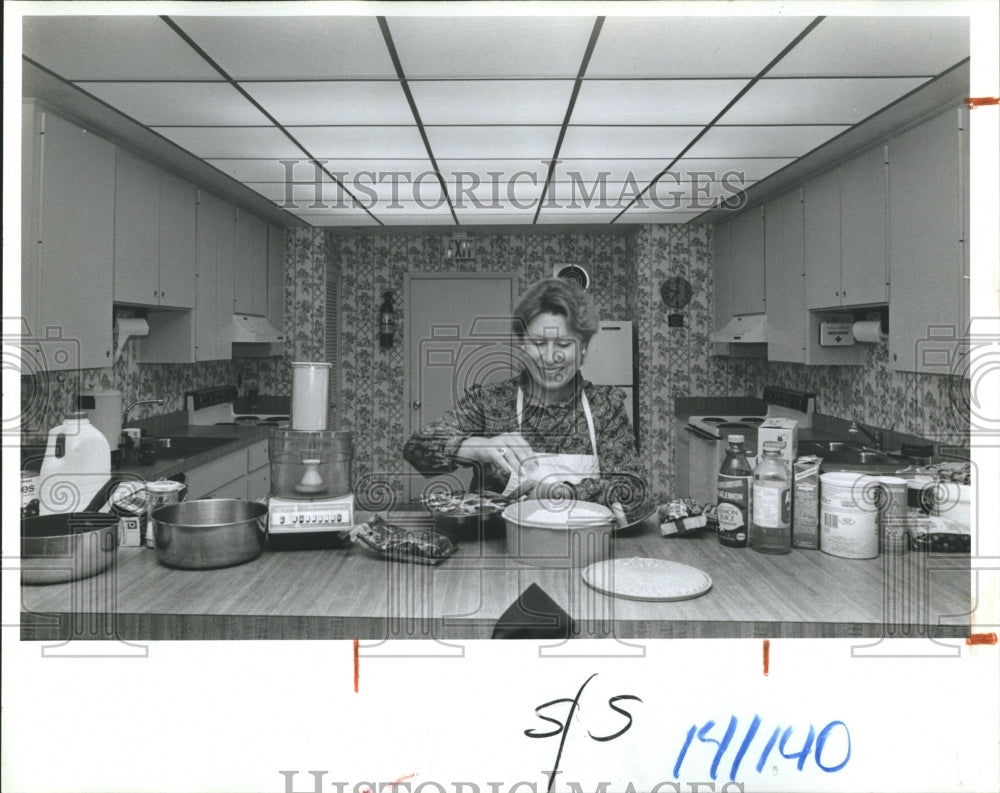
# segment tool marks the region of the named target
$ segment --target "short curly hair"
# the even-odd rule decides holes
[[[514,309],[512,325],[513,334],[518,339],[523,339],[527,327],[539,314],[548,313],[565,316],[570,330],[586,345],[599,328],[599,315],[591,297],[579,284],[558,278],[548,278],[535,283],[521,297]]]

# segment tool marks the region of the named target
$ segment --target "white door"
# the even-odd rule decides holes
[[[408,364],[406,391],[408,398],[406,425],[407,437],[419,427],[437,419],[452,408],[470,386],[508,379],[513,375],[510,342],[511,316],[516,294],[516,276],[512,274],[451,273],[447,274],[408,274],[405,281],[404,309]],[[408,498],[412,500],[419,497],[430,480],[417,475],[407,477]],[[469,469],[459,469],[457,473],[464,488],[468,486],[471,476]]]

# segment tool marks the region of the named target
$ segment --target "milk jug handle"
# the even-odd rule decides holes
[[[66,454],[65,447],[66,432],[59,432],[57,433],[50,433],[48,447],[46,451],[47,456],[62,459]]]

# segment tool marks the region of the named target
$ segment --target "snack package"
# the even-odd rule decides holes
[[[702,529],[715,520],[715,508],[704,505],[692,499],[678,499],[659,506],[658,513],[661,524],[661,536],[681,536],[694,533]]]
[[[457,547],[450,539],[442,534],[430,530],[408,531],[387,523],[378,515],[367,522],[356,525],[350,532],[350,539],[355,542],[359,541],[390,560],[431,565],[437,564],[454,553]]]

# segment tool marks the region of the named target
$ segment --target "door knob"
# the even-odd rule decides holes
[[[423,404],[419,401],[413,401],[410,406],[414,409],[420,409],[422,405]]]

